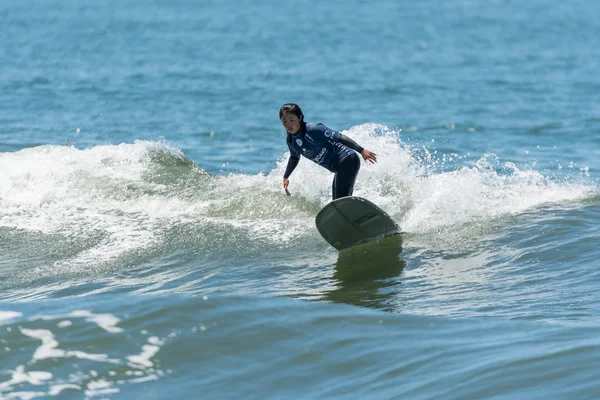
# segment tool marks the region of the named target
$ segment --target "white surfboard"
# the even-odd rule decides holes
[[[401,231],[398,226],[390,216],[377,206],[364,198],[350,196],[335,200],[328,204],[317,214],[315,223],[322,237],[331,245],[339,250],[344,249],[368,242],[380,239],[386,236],[397,234]]]

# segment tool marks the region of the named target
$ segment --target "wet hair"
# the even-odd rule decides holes
[[[291,103],[286,103],[280,108],[279,115],[280,121],[282,118],[284,113],[290,113],[296,115],[300,120],[300,133],[303,138],[306,131],[306,124],[304,120],[304,116],[301,109],[297,104]],[[287,136],[287,143],[291,148],[291,135],[288,131]]]
[[[284,113],[290,113],[295,115],[304,122],[303,119],[303,114],[301,108],[296,104],[292,103],[288,103],[283,105],[280,109],[279,114],[279,118],[281,119],[282,118]]]

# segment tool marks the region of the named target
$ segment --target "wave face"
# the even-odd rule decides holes
[[[282,194],[281,180],[288,158],[282,158],[270,173],[212,175],[190,160],[178,149],[161,142],[137,141],[132,144],[104,145],[83,149],[68,146],[46,145],[0,155],[0,232],[5,258],[3,288],[23,287],[49,279],[55,280],[98,276],[152,260],[178,254],[213,257],[218,254],[225,258],[252,257],[271,252],[294,251],[294,257],[302,258],[328,249],[314,227],[314,216],[330,199],[331,173],[304,159],[291,177],[292,198]],[[514,163],[502,162],[493,153],[471,159],[445,155],[439,158],[425,147],[406,144],[400,140],[400,133],[379,125],[367,124],[354,127],[346,133],[367,147],[378,149],[380,162],[373,165],[363,164],[355,188],[355,195],[369,198],[388,212],[415,243],[427,243],[431,249],[458,251],[490,234],[505,235],[500,227],[511,218],[545,209],[557,210],[572,207],[597,198],[597,187],[584,176],[550,177],[531,169],[518,168]]]
[[[60,262],[71,264],[102,264],[135,252],[157,250],[175,240],[188,236],[189,244],[207,251],[219,246],[236,247],[284,246],[299,236],[315,237],[312,216],[330,200],[331,173],[304,159],[291,178],[292,199],[281,195],[280,182],[287,159],[281,160],[269,174],[213,176],[191,161],[178,149],[157,142],[137,141],[133,144],[99,146],[81,150],[74,147],[46,145],[1,155],[0,227],[14,231],[53,236],[63,245],[47,251],[60,254]],[[449,234],[462,226],[480,226],[499,219],[552,205],[559,207],[596,197],[597,187],[589,182],[552,178],[530,169],[520,169],[511,162],[502,163],[492,153],[473,161],[465,160],[463,167],[450,157],[439,160],[425,151],[399,143],[399,134],[381,126],[369,124],[355,127],[347,133],[365,145],[379,149],[379,162],[374,165],[362,165],[354,195],[368,197],[395,218],[407,233],[424,234],[442,231]],[[450,163],[455,170],[444,172]]]

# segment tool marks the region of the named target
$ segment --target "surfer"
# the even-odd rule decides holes
[[[363,159],[374,164],[377,160],[376,154],[369,150],[362,147],[348,137],[319,123],[306,123],[301,109],[297,104],[288,103],[283,105],[279,112],[280,119],[287,132],[287,142],[290,152],[290,156],[283,179],[283,187],[287,195],[291,195],[288,189],[289,177],[297,166],[301,155],[327,169],[335,174],[332,187],[332,200],[352,195],[356,178],[360,167],[360,160],[356,152],[362,155]]]

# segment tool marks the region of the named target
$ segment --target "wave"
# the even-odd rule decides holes
[[[42,254],[36,265],[44,268],[44,273],[76,273],[118,265],[147,256],[178,250],[192,249],[196,252],[208,252],[218,249],[259,253],[266,250],[296,246],[299,242],[325,249],[314,226],[314,216],[330,199],[331,173],[307,160],[302,161],[291,178],[290,189],[293,195],[290,199],[281,192],[281,180],[288,156],[283,155],[271,172],[252,175],[240,174],[212,175],[188,158],[178,149],[163,143],[137,141],[131,144],[107,145],[84,149],[53,145],[40,146],[11,153],[0,153],[0,235],[4,240],[3,250],[17,258],[20,252]],[[391,214],[408,233],[426,235],[452,231],[463,225],[478,225],[545,206],[575,204],[597,196],[597,185],[585,180],[548,177],[535,170],[518,168],[515,164],[499,161],[492,153],[470,163],[453,156],[436,157],[425,148],[408,145],[400,140],[399,133],[380,125],[368,124],[352,128],[348,134],[380,156],[376,165],[363,165],[356,184],[355,195],[369,198]]]

